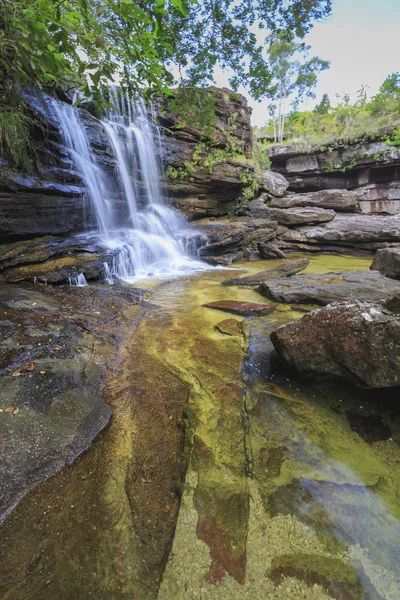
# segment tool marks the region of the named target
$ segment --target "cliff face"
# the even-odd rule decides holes
[[[34,131],[34,145],[30,173],[18,172],[2,158],[0,165],[0,236],[4,242],[30,238],[43,235],[67,235],[82,230],[84,221],[89,227],[93,222],[89,204],[85,198],[85,186],[75,169],[73,159],[62,148],[58,124],[49,106],[49,99],[30,90],[24,93],[24,99],[35,122]],[[226,214],[243,189],[243,177],[252,171],[245,159],[251,155],[251,142],[250,111],[244,98],[225,89],[217,92],[215,106],[216,118],[213,130],[212,150],[220,155],[219,160],[213,160],[211,166],[203,167],[201,159],[184,181],[166,177],[165,186],[172,203],[190,217],[219,215]],[[199,129],[179,126],[179,116],[163,110],[159,120],[165,131],[162,158],[167,176],[169,169],[187,171],[186,165],[193,160],[193,155],[201,142],[208,149],[211,142],[203,137]],[[97,159],[104,166],[110,169],[115,167],[107,137],[101,122],[84,109],[79,109],[79,115],[84,124]],[[228,159],[228,148],[233,145],[244,161]],[[118,196],[112,200],[118,203]],[[203,151],[202,159],[207,158]]]
[[[293,146],[283,145],[271,146],[269,153],[273,169],[284,175],[290,182],[289,190],[300,193],[334,189],[342,189],[352,190],[357,194],[360,212],[366,214],[400,214],[400,149],[388,143],[387,139],[382,139],[378,137],[354,142],[350,144],[342,143],[337,143],[327,147],[316,147],[307,152]]]
[[[245,160],[251,158],[252,142],[252,134],[250,121],[251,111],[244,97],[227,89],[209,90],[215,93],[215,118],[211,134],[205,135],[200,127],[182,126],[179,116],[170,111],[168,105],[159,116],[160,123],[165,129],[162,160],[166,175],[165,188],[173,205],[192,218],[225,215],[235,203],[243,188],[243,179],[253,172],[252,166]],[[200,150],[198,162],[192,160]]]

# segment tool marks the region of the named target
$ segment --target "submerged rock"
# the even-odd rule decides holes
[[[273,306],[263,304],[248,302],[244,302],[229,300],[224,301],[217,301],[202,305],[205,307],[232,313],[244,316],[264,316],[270,314],[275,310]]]
[[[243,336],[243,331],[242,322],[235,319],[228,319],[221,321],[215,325],[215,329],[221,333],[231,336]]]
[[[400,246],[396,247],[388,248],[377,250],[371,269],[379,271],[388,277],[400,279]]]
[[[269,269],[247,276],[225,280],[220,283],[225,286],[247,286],[258,285],[263,282],[269,280],[284,277],[289,277],[303,270],[308,266],[310,261],[306,258],[286,262]]]
[[[294,577],[303,581],[309,586],[319,585],[325,589],[330,597],[340,600],[361,600],[364,596],[364,587],[357,572],[353,566],[340,559],[324,556],[317,556],[313,554],[298,553],[289,555],[279,556],[273,559],[268,575],[278,586],[281,582],[283,577]]]
[[[309,313],[297,321],[279,328],[271,334],[271,340],[276,350],[288,368],[301,375],[337,377],[349,379],[361,387],[380,388],[399,386],[400,382],[400,319],[399,315],[386,310],[381,306],[368,303],[336,303]]]
[[[356,300],[371,302],[379,302],[393,296],[396,292],[400,292],[400,283],[392,280],[375,271],[349,271],[340,273],[315,274],[309,274],[294,276],[289,279],[283,278],[263,282],[257,290],[260,294],[277,302],[298,303],[311,303],[325,305],[335,301]]]

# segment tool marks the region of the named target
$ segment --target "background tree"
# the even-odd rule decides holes
[[[316,105],[313,112],[320,115],[328,115],[332,108],[330,100],[328,94],[324,93],[323,95],[320,103]]]
[[[282,141],[284,136],[285,120],[288,102],[292,96],[295,108],[305,98],[315,98],[314,88],[317,82],[318,73],[328,68],[330,63],[317,57],[308,58],[310,47],[303,43],[288,38],[286,34],[279,33],[274,37],[268,48],[268,54],[269,64],[273,74],[273,79],[268,91],[278,103],[278,111],[275,125],[278,132],[278,141]]]

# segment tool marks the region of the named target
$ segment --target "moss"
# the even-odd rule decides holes
[[[0,108],[0,155],[10,161],[12,167],[17,168],[27,168],[29,164],[30,152],[32,148],[31,136],[32,120],[24,114],[22,104],[18,108],[6,107]]]
[[[281,583],[282,577],[295,577],[302,580],[309,586],[316,584],[320,585],[328,592],[330,596],[339,600],[361,600],[365,595],[359,576],[353,567],[339,559],[322,556],[318,556],[300,553],[302,554],[287,555],[274,558],[268,573],[269,577],[277,584]]]

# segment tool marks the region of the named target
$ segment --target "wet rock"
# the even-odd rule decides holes
[[[308,266],[310,261],[305,258],[292,261],[288,261],[274,267],[248,276],[237,278],[228,279],[221,282],[223,286],[247,286],[258,285],[263,282],[268,280],[291,276],[303,270]]]
[[[388,277],[396,279],[400,279],[400,246],[396,247],[388,248],[377,250],[371,269],[379,271]]]
[[[331,189],[314,192],[295,194],[290,194],[282,198],[273,198],[271,202],[271,208],[282,208],[304,207],[309,206],[338,211],[339,212],[358,212],[359,208],[358,200],[358,196],[355,192],[341,189]]]
[[[296,208],[281,209],[275,208],[271,209],[271,216],[277,220],[279,224],[288,226],[326,222],[332,221],[336,217],[336,213],[332,210],[328,210],[316,207],[294,207]]]
[[[11,406],[15,408],[14,413],[0,413],[4,444],[0,445],[0,473],[2,484],[0,499],[0,519],[5,516],[28,490],[47,478],[64,465],[70,463],[89,446],[94,437],[107,425],[111,415],[110,408],[101,400],[102,381],[101,372],[94,361],[80,359],[53,359],[35,360],[31,377],[27,372],[21,377],[4,376],[1,383],[1,407],[3,412]]]
[[[371,302],[380,302],[400,291],[400,283],[386,277],[375,271],[347,271],[349,272],[336,273],[301,275],[294,276],[289,279],[282,278],[264,282],[257,290],[260,294],[277,302],[298,303],[311,303],[325,305],[335,301],[356,300]]]
[[[104,278],[104,267],[105,257],[100,255],[81,252],[59,258],[51,259],[39,264],[31,264],[15,268],[9,269],[3,274],[4,280],[8,283],[18,283],[22,281],[57,284],[61,284],[70,283],[70,280],[82,273],[87,280],[98,280]]]
[[[243,316],[264,316],[270,314],[275,310],[273,306],[263,304],[248,302],[244,302],[229,300],[224,301],[217,301],[202,305],[205,307],[210,308]]]
[[[384,303],[384,307],[391,311],[396,313],[400,313],[400,292],[391,297]]]
[[[108,423],[112,411],[103,399],[105,380],[101,356],[103,351],[110,352],[109,341],[96,333],[89,333],[88,321],[97,322],[100,316],[93,314],[94,304],[89,311],[87,291],[47,288],[45,294],[36,288],[25,288],[3,285],[0,289],[0,306],[2,314],[0,350],[0,409],[0,426],[3,433],[0,442],[0,473],[2,484],[0,495],[0,519],[10,512],[27,492],[77,458]],[[127,305],[127,301],[116,298],[113,290],[108,293],[108,302],[100,293],[96,298],[103,308],[103,319],[107,319],[120,307]],[[79,316],[79,303],[87,312],[87,317]],[[12,407],[14,412],[4,412]]]
[[[317,584],[324,588],[330,597],[340,600],[361,600],[365,596],[364,591],[364,587],[357,572],[354,567],[340,559],[312,554],[298,553],[295,554],[279,556],[273,559],[268,575],[274,582],[278,586],[281,582],[283,577],[294,577],[304,582],[311,587]]]
[[[279,173],[271,171],[263,171],[260,175],[260,182],[263,189],[267,192],[274,196],[278,197],[282,197],[285,193],[289,186],[289,182]]]
[[[215,329],[221,333],[231,336],[243,336],[243,330],[241,321],[237,321],[236,319],[227,319],[222,321],[221,321],[215,325]]]
[[[346,410],[346,415],[350,426],[358,435],[368,443],[372,443],[389,439],[392,435],[390,427],[385,423],[383,421],[382,416],[378,414],[370,415],[364,415]]]
[[[271,334],[271,340],[276,350],[288,368],[302,375],[336,377],[349,379],[361,387],[378,388],[400,386],[400,363],[397,358],[400,353],[400,317],[372,303],[356,303],[335,303],[330,306],[309,313],[297,321],[279,328]]]
[[[217,265],[228,266],[235,262],[239,262],[239,261],[243,260],[244,255],[242,251],[237,251],[239,252],[235,252],[214,256],[202,256],[202,260],[212,265]]]
[[[85,203],[82,197],[74,197],[55,195],[49,195],[41,193],[31,193],[4,191],[0,191],[0,234],[4,237],[25,237],[41,235],[50,235],[68,234],[81,229],[85,216]]]
[[[286,258],[285,254],[280,248],[273,244],[269,243],[259,242],[257,245],[258,250],[262,259],[269,259]]]

